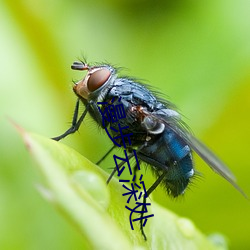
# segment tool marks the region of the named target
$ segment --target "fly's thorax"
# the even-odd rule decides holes
[[[102,101],[107,92],[108,88],[115,80],[117,76],[114,68],[108,65],[104,65],[102,66],[90,67],[84,66],[86,67],[82,70],[88,70],[87,74],[86,75],[83,79],[76,83],[73,89],[76,95],[82,99],[89,100],[87,101],[91,100]]]

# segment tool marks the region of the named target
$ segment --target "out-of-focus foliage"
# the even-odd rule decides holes
[[[80,249],[107,249],[111,250],[124,249],[138,250],[155,249],[182,249],[191,250],[195,249],[214,250],[223,250],[227,249],[226,244],[215,244],[199,231],[191,221],[185,218],[181,218],[166,209],[164,209],[152,200],[150,201],[151,206],[147,207],[148,211],[145,215],[156,214],[153,220],[150,217],[144,229],[147,236],[147,242],[143,238],[139,227],[139,223],[133,222],[134,230],[131,230],[130,224],[128,220],[130,213],[128,209],[121,209],[122,204],[127,205],[131,208],[135,208],[136,204],[132,197],[128,205],[127,202],[128,197],[120,195],[126,191],[118,180],[114,180],[107,186],[106,181],[109,176],[107,173],[72,149],[62,144],[43,137],[28,133],[22,129],[18,128],[27,147],[37,164],[44,178],[45,185],[39,185],[39,190],[47,201],[54,205],[78,230],[84,239]],[[131,219],[138,218],[135,213]]]
[[[89,62],[104,61],[128,68],[123,73],[145,79],[152,85],[170,98],[180,109],[192,130],[226,162],[238,178],[239,183],[248,195],[250,194],[249,180],[249,163],[248,156],[250,136],[249,128],[250,90],[250,16],[250,2],[246,0],[196,1],[125,1],[39,1],[1,1],[0,6],[0,64],[1,68],[0,83],[0,139],[0,203],[0,249],[70,249],[82,246],[82,238],[55,210],[40,197],[34,187],[39,180],[39,176],[31,166],[31,162],[20,139],[6,118],[10,117],[26,128],[49,137],[58,135],[67,129],[72,116],[75,99],[71,89],[71,80],[82,78],[82,73],[69,70],[71,63],[82,55],[86,56]],[[204,233],[222,232],[229,239],[231,249],[249,249],[250,245],[249,236],[250,204],[228,184],[208,168],[199,159],[195,159],[198,170],[203,173],[204,178],[194,180],[194,184],[184,197],[176,202],[169,199],[160,187],[153,195],[159,202],[182,216],[191,218]],[[94,162],[98,160],[111,145],[104,133],[99,133],[91,120],[87,118],[79,132],[63,141]],[[113,165],[112,159],[106,161],[101,165],[106,169]]]

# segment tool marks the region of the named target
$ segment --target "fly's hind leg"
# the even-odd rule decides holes
[[[146,201],[147,197],[155,190],[162,181],[166,175],[167,174],[167,170],[163,172],[153,184],[146,192],[143,197],[143,203],[140,217],[140,229],[145,241],[147,240],[147,238],[143,228],[145,225],[146,221],[147,220],[143,218],[145,213],[146,207],[148,205],[149,205]]]

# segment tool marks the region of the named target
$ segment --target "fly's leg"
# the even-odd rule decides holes
[[[93,111],[95,119],[96,119],[98,124],[99,124],[104,128],[108,125],[106,120],[104,119],[103,118],[103,117],[98,108],[98,106],[95,102],[91,100],[89,103],[90,107],[91,105],[91,110]],[[100,164],[112,151],[115,147],[115,145],[113,145],[111,149],[96,163],[96,165]]]
[[[137,163],[136,163],[133,169],[133,175],[135,176],[134,181],[134,183],[136,183],[137,177],[139,176],[137,176],[139,169]],[[139,164],[140,166],[140,162],[139,160]]]
[[[95,119],[99,125],[101,125],[102,128],[106,128],[108,124],[108,121],[105,120],[102,115],[98,107],[97,103],[92,100],[90,100],[88,104],[91,108],[92,113],[93,111],[93,117],[94,115]]]
[[[80,100],[78,99],[76,103],[71,127],[64,133],[62,135],[52,138],[54,140],[58,141],[64,138],[70,134],[75,133],[79,128],[86,115],[90,108],[91,108],[94,113],[98,123],[104,127],[103,123],[102,122],[102,116],[99,111],[97,104],[93,101],[91,101],[87,104],[86,108],[80,117],[78,121],[77,119],[78,119],[79,108]]]
[[[117,170],[117,168],[115,167],[109,177],[106,183],[107,183],[107,186],[111,180],[116,172]],[[118,166],[119,170],[121,168],[126,161],[122,161]],[[128,155],[128,160],[130,160],[134,155],[134,153],[130,153],[132,154]]]
[[[157,187],[162,181],[167,173],[168,168],[163,173],[153,184],[146,192],[143,197],[143,203],[146,203],[146,199]],[[141,218],[140,223],[140,229],[145,241],[147,240],[147,238],[143,228],[143,220],[142,218],[144,214],[145,208],[143,205],[142,208],[140,218]],[[107,181],[107,186],[111,180],[116,172],[117,170],[117,168],[115,167],[109,177]],[[126,161],[122,161],[118,166],[118,169],[120,169],[123,165],[125,162]],[[128,157],[128,160],[132,158],[134,155],[133,151]],[[134,169],[134,172],[135,176],[138,170],[138,168],[136,165]],[[141,146],[137,149],[138,153],[145,145],[145,144]],[[110,151],[108,153],[112,151],[110,149]]]
[[[109,183],[113,177],[117,170],[117,168],[115,167],[109,177],[106,183],[109,184]],[[133,151],[132,153],[128,155],[128,160],[130,160],[134,155]],[[118,166],[119,170],[125,162],[126,161],[122,161]],[[138,148],[137,151],[141,150],[144,146],[144,144]]]
[[[96,164],[97,165],[98,165],[110,154],[115,147],[115,145],[113,145],[111,149],[110,147],[110,150],[106,153],[105,154]]]
[[[79,128],[88,111],[89,107],[88,105],[80,117],[78,121],[77,118],[78,120],[79,104],[79,98],[76,103],[71,127],[64,133],[62,135],[52,138],[54,140],[58,141],[64,138],[70,134],[75,133]]]
[[[167,170],[165,171],[164,171],[162,175],[158,177],[158,178],[153,184],[146,192],[146,194],[144,194],[143,199],[143,203],[146,203],[146,199],[158,186],[162,181],[166,175],[167,174]],[[147,238],[143,228],[143,218],[142,220],[144,213],[145,207],[143,204],[141,212],[142,210],[142,212],[140,216],[141,217],[140,224],[140,229],[145,241],[147,240]]]

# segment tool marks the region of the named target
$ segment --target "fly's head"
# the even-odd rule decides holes
[[[82,99],[86,100],[93,99],[99,99],[99,96],[104,94],[105,90],[104,92],[105,87],[112,83],[116,75],[115,69],[109,65],[91,66],[85,63],[81,62],[74,62],[71,67],[72,69],[77,70],[86,70],[87,72],[86,76],[83,79],[76,83],[73,89],[76,95]]]

